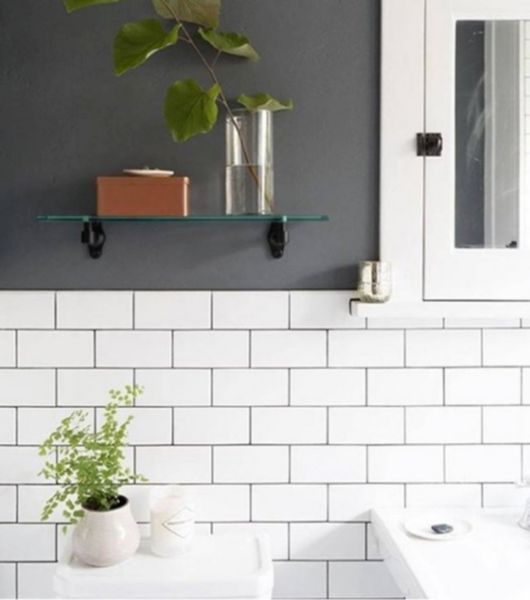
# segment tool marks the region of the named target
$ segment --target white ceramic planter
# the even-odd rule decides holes
[[[139,546],[140,540],[139,528],[132,515],[128,499],[121,497],[125,501],[123,505],[110,511],[100,512],[85,509],[85,515],[75,528],[73,535],[73,549],[76,556],[86,564],[97,567],[106,567],[120,563],[134,555]]]

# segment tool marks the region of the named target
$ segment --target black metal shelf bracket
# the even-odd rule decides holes
[[[107,237],[103,227],[106,222],[167,223],[171,222],[184,224],[191,223],[258,223],[267,224],[266,239],[273,259],[279,259],[283,257],[290,237],[288,229],[289,222],[326,222],[330,220],[329,216],[318,214],[275,214],[213,215],[167,216],[105,216],[68,214],[70,215],[44,215],[36,217],[38,221],[50,223],[69,222],[82,224],[81,243],[87,247],[89,256],[93,259],[98,259],[102,257]]]
[[[103,253],[103,249],[106,239],[106,235],[104,231],[102,222],[97,220],[93,220],[91,221],[87,221],[83,223],[83,229],[81,235],[81,243],[87,246],[89,256],[93,259],[99,259]]]
[[[282,258],[284,254],[285,248],[289,241],[289,235],[287,223],[283,221],[275,221],[270,224],[267,238],[270,250],[273,258],[278,259]]]

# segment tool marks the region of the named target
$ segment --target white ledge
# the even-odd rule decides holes
[[[474,301],[429,301],[405,303],[393,302],[378,304],[363,303],[353,300],[350,304],[350,313],[353,317],[392,318],[420,318],[437,317],[441,318],[448,317],[464,318],[491,319],[515,317],[516,318],[530,318],[530,302],[514,302],[484,301],[480,302]]]

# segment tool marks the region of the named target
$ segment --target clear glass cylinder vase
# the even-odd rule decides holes
[[[236,111],[233,117],[227,116],[226,125],[226,215],[263,214],[274,214],[273,140],[272,111],[260,110],[255,112],[241,111]]]

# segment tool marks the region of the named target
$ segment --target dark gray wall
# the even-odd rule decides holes
[[[108,224],[108,243],[101,261],[90,260],[79,243],[80,227],[76,224],[45,224],[34,221],[39,213],[94,213],[96,175],[119,174],[122,168],[147,165],[174,169],[193,178],[192,210],[201,214],[222,212],[224,164],[223,128],[180,146],[172,142],[163,122],[161,106],[167,86],[176,79],[192,76],[208,83],[190,50],[185,45],[159,54],[138,70],[117,79],[112,72],[111,51],[114,34],[124,22],[152,16],[149,0],[125,0],[117,5],[90,8],[67,17],[59,0],[1,0],[0,5],[0,287],[4,289],[44,288],[227,289],[350,288],[356,275],[355,262],[377,257],[379,18],[378,0],[224,0],[223,27],[247,33],[264,58],[256,64],[230,59],[220,61],[219,74],[230,96],[263,90],[296,101],[296,111],[277,115],[275,133],[276,201],[280,212],[329,213],[331,224],[294,225],[285,259],[272,260],[264,243],[264,224],[195,225],[159,224]]]

